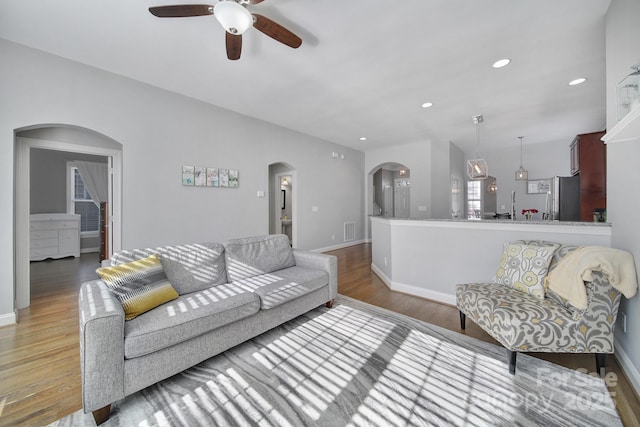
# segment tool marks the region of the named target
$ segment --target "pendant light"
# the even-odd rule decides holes
[[[527,180],[528,178],[528,171],[526,171],[523,167],[523,147],[522,142],[523,136],[519,136],[520,142],[520,165],[519,169],[515,172],[515,180],[519,181],[522,180]]]
[[[467,174],[470,179],[486,179],[488,176],[488,167],[487,163],[484,159],[480,158],[469,160],[467,162]],[[483,116],[481,114],[474,116],[472,116],[473,122],[476,126],[477,140],[476,152],[476,156],[479,157],[479,142],[480,138],[479,133],[479,124],[483,122]]]

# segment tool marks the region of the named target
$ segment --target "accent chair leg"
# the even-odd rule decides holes
[[[515,375],[516,365],[517,352],[515,351],[507,350],[508,354],[508,356],[509,370],[510,374]]]
[[[96,425],[100,425],[109,419],[110,415],[110,412],[111,404],[108,405],[102,408],[92,411],[92,412]]]
[[[333,299],[327,302],[326,303],[326,307],[328,308],[332,308],[334,304],[334,300]]]
[[[460,328],[463,330],[465,330],[466,326],[466,314],[461,311],[459,311],[460,323]]]
[[[600,377],[604,378],[606,374],[606,370],[605,368],[606,364],[606,360],[607,354],[605,353],[596,353],[596,365],[597,371]]]

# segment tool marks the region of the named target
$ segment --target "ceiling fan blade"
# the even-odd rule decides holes
[[[249,3],[253,5],[261,3],[261,2],[265,0],[250,0]]]
[[[225,31],[226,37],[226,46],[227,56],[229,60],[237,60],[241,57],[242,43],[242,35],[235,35]]]
[[[168,17],[185,17],[209,15],[213,15],[213,6],[204,4],[186,4],[184,5],[178,5],[164,6],[150,7],[149,10],[154,16],[163,18]]]
[[[301,39],[290,31],[266,17],[258,14],[253,14],[255,21],[253,26],[266,35],[284,44],[293,48],[298,48],[302,43]]]

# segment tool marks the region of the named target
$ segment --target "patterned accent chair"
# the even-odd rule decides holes
[[[456,288],[456,301],[460,314],[461,329],[465,330],[465,320],[467,316],[507,349],[510,374],[515,374],[517,352],[586,353],[596,354],[596,371],[603,375],[607,354],[614,354],[614,330],[621,294],[610,285],[606,277],[602,273],[593,271],[593,282],[585,282],[589,304],[585,310],[578,310],[561,297],[552,292],[548,292],[543,299],[503,284],[493,283],[478,283],[458,284]],[[553,254],[548,271],[553,270],[564,256],[578,248],[575,246],[560,246]],[[525,244],[549,244],[549,242],[533,241],[519,241]]]

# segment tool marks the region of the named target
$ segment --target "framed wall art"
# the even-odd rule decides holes
[[[182,166],[182,183],[183,185],[192,186],[195,184],[195,167],[193,166]]]
[[[219,186],[218,175],[218,168],[207,168],[207,186],[212,187],[217,187]]]
[[[195,186],[206,186],[206,167],[195,166],[194,169],[194,180]]]

